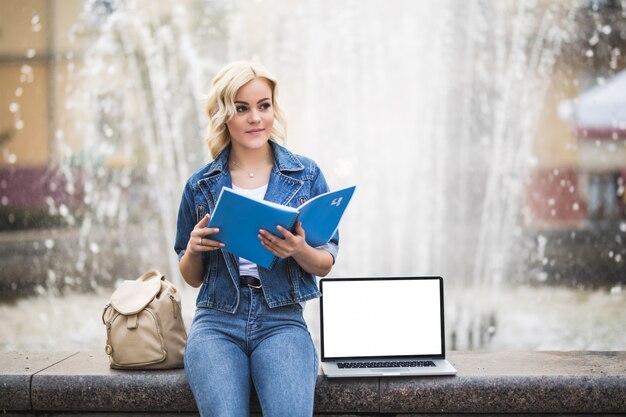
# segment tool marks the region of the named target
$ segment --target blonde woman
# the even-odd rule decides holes
[[[338,234],[327,245],[315,248],[308,245],[304,239],[306,231],[299,225],[291,232],[279,226],[274,230],[263,230],[258,234],[262,244],[282,260],[269,270],[229,253],[227,247],[211,238],[218,230],[206,227],[222,187],[232,187],[251,197],[296,207],[311,198],[329,190],[323,175],[313,160],[292,153],[279,143],[285,140],[285,126],[277,95],[277,80],[260,65],[248,62],[235,62],[226,66],[213,79],[207,103],[208,122],[207,143],[214,160],[192,175],[184,188],[179,211],[175,249],[179,256],[181,273],[188,285],[200,288],[185,354],[185,371],[202,416],[249,416],[250,389],[254,385],[264,416],[312,416],[318,365],[317,354],[302,314],[304,302],[320,296],[315,276],[326,276],[331,269],[338,251]]]

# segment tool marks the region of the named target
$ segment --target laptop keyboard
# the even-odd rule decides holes
[[[337,362],[337,366],[341,369],[344,368],[348,369],[353,368],[385,368],[408,367],[434,367],[436,366],[434,362],[430,360],[412,360],[410,361],[385,361],[363,362]]]

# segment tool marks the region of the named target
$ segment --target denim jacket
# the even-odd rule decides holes
[[[227,165],[230,152],[230,145],[213,161],[194,173],[186,183],[179,208],[175,248],[180,260],[184,254],[193,228],[206,213],[212,214],[222,187],[232,187],[232,179]],[[264,199],[270,201],[296,208],[312,197],[329,191],[324,176],[316,163],[308,158],[293,154],[277,143],[270,141],[274,154],[274,163]],[[206,307],[232,313],[236,312],[239,302],[239,273],[238,258],[224,249],[203,253],[204,271],[203,281],[196,302],[196,307]],[[314,276],[303,270],[291,256],[274,264],[271,270],[258,266],[259,276],[266,301],[271,308],[301,302],[321,296]],[[322,248],[331,253],[334,262],[338,252],[338,233]]]

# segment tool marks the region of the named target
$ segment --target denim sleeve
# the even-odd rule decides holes
[[[314,166],[315,174],[313,177],[311,188],[311,198],[324,193],[330,191],[324,176],[322,172],[319,167],[316,165]],[[333,265],[335,261],[338,254],[339,246],[339,232],[337,231],[330,240],[329,242],[324,245],[320,246],[320,248],[325,250],[330,253],[333,258]]]
[[[195,212],[193,194],[190,184],[187,183],[182,195],[178,213],[175,245],[174,249],[178,255],[179,261],[183,256],[186,250],[191,233],[196,224]]]

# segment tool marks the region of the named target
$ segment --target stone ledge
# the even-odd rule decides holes
[[[585,414],[606,415],[626,413],[626,352],[451,352],[449,358],[459,372],[456,377],[418,377],[339,379],[318,378],[316,397],[316,415],[429,414],[433,415],[473,413],[478,414]],[[46,353],[0,352],[0,410],[10,413],[58,415],[73,412],[106,414],[195,413],[196,409],[183,370],[155,371],[128,371],[110,370],[105,353],[81,352],[60,352]],[[258,404],[253,400],[253,410],[259,411]]]

